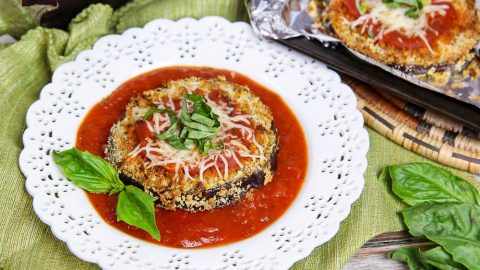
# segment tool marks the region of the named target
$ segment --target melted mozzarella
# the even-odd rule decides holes
[[[430,1],[420,12],[420,16],[417,18],[411,18],[406,15],[408,8],[404,7],[390,8],[381,0],[356,0],[357,8],[362,15],[352,22],[351,23],[351,28],[361,27],[361,32],[364,33],[368,30],[372,30],[372,26],[377,24],[381,25],[379,32],[375,38],[375,40],[382,39],[385,34],[396,31],[410,38],[413,37],[419,37],[425,44],[431,53],[434,53],[426,37],[427,31],[431,29],[428,23],[428,19],[437,16],[445,16],[446,11],[449,7],[449,5],[439,3],[433,4]],[[367,6],[367,12],[363,15],[360,8],[360,2]],[[442,2],[450,2],[453,0],[445,0]]]
[[[183,172],[184,180],[193,179],[190,172],[193,169],[198,170],[200,181],[203,181],[204,175],[207,170],[213,169],[220,178],[228,178],[230,166],[227,159],[231,157],[240,168],[244,167],[239,158],[246,158],[254,160],[265,159],[263,147],[258,143],[253,129],[246,125],[251,125],[251,116],[242,114],[233,116],[228,115],[235,110],[224,103],[218,104],[210,99],[205,95],[206,103],[211,107],[213,112],[219,116],[220,128],[215,140],[217,143],[229,138],[230,140],[224,143],[224,149],[211,149],[207,156],[195,147],[191,147],[190,151],[180,151],[171,146],[166,141],[160,141],[148,142],[145,146],[137,145],[134,150],[127,155],[132,158],[143,152],[148,160],[144,165],[148,168],[159,166],[171,166],[175,165],[175,173],[174,180],[179,181],[179,172]],[[167,113],[153,113],[153,125],[147,121],[148,128],[151,132],[160,133],[168,128],[171,124]],[[174,110],[180,117],[181,108],[176,108],[169,92],[168,102],[156,104],[158,108],[168,108]],[[229,132],[234,129],[238,129],[243,137],[251,141],[255,149],[251,149],[245,145],[241,139]],[[223,163],[223,174],[218,165],[219,162]],[[192,102],[187,101],[187,107],[192,107]]]

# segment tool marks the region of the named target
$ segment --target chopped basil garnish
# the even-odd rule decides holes
[[[178,150],[188,150],[190,149],[186,147],[184,143],[181,142],[181,137],[180,139],[177,135],[176,137],[169,138],[167,142],[173,147]]]
[[[168,139],[174,137],[176,135],[177,131],[178,122],[174,122],[172,126],[170,126],[168,130],[161,134],[156,134],[157,139],[162,140]]]
[[[367,32],[370,38],[374,39],[375,37],[375,36],[374,32],[370,29],[368,29]]]
[[[361,2],[360,5],[360,11],[363,15],[364,14],[366,13],[368,8],[366,4],[363,2]]]
[[[211,148],[221,148],[220,144],[216,144],[212,140],[218,132],[220,127],[220,123],[218,120],[218,115],[215,114],[212,109],[204,100],[202,95],[194,94],[184,94],[181,102],[182,106],[181,110],[180,119],[178,119],[173,111],[166,109],[150,109],[143,117],[145,121],[151,113],[169,113],[172,125],[168,130],[161,134],[156,134],[157,139],[164,140],[177,150],[189,150],[188,145],[194,145],[204,153],[208,153]],[[189,112],[187,100],[193,101],[192,112]]]
[[[406,12],[405,13],[406,16],[411,18],[416,19],[420,17],[422,9],[428,4],[429,0],[383,0],[383,4],[384,3],[391,8],[405,7],[408,8]]]
[[[173,123],[177,121],[177,118],[175,114],[172,110],[168,109],[163,109],[151,108],[153,109],[149,109],[145,114],[143,118],[145,120],[147,120],[150,115],[156,113],[168,113],[170,118],[170,121]]]

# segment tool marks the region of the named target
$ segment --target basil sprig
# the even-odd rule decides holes
[[[219,116],[213,112],[212,108],[205,102],[203,96],[198,94],[184,94],[182,98],[181,107],[180,119],[178,119],[174,112],[168,109],[150,109],[143,117],[145,121],[152,113],[169,113],[171,125],[166,131],[161,134],[155,134],[156,138],[160,140],[164,140],[173,147],[178,150],[189,150],[188,145],[194,145],[204,153],[208,153],[210,149],[223,147],[223,143],[214,143],[213,139],[218,132],[220,127]],[[190,112],[187,104],[187,100],[193,101],[193,111]]]
[[[442,247],[436,247],[427,251],[420,251],[420,249],[415,247],[405,247],[394,251],[389,254],[389,258],[406,263],[410,269],[421,269],[430,270],[437,269],[460,270],[466,270],[467,268],[453,260],[451,255],[445,251]]]
[[[419,18],[421,14],[421,10],[428,4],[429,0],[383,0],[383,3],[387,4],[390,8],[406,7],[408,9],[405,13],[405,15],[411,18],[415,19]]]
[[[423,252],[414,248],[402,248],[389,254],[390,258],[401,261],[406,262],[410,269],[480,269],[480,193],[476,188],[466,181],[446,170],[426,163],[413,163],[409,164],[387,167],[380,176],[380,180],[391,180],[393,193],[403,200],[407,204],[412,206],[402,211],[402,215],[410,233],[416,237],[425,237],[438,244],[436,248]]]
[[[155,221],[153,198],[148,194],[136,187],[129,185],[125,186],[120,179],[118,173],[113,166],[103,159],[88,152],[82,152],[75,148],[59,152],[52,151],[52,157],[55,163],[59,165],[64,175],[77,186],[92,193],[107,193],[110,195],[119,194],[116,211],[118,221],[122,220],[128,224],[147,231],[155,240],[160,240],[160,234],[157,228]]]
[[[386,167],[380,176],[381,179],[391,179],[392,183],[392,191],[407,204],[411,206],[417,206],[451,202],[456,203],[471,203],[480,205],[480,192],[468,182],[446,170],[427,163],[412,163],[401,165]]]
[[[106,161],[88,152],[83,152],[73,148],[60,152],[52,151],[52,157],[56,164],[60,166],[64,175],[77,186],[90,192],[95,193],[108,193],[111,195],[119,192],[124,189],[124,184],[119,178],[118,174],[114,168]]]

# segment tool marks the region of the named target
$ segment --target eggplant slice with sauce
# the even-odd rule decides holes
[[[114,165],[119,172],[123,181],[141,187],[155,197],[157,205],[170,210],[181,209],[189,211],[202,211],[224,206],[237,201],[253,188],[258,188],[272,181],[276,163],[276,155],[279,145],[279,140],[270,109],[255,95],[247,88],[227,81],[222,76],[215,79],[204,79],[192,77],[186,79],[168,82],[165,88],[146,91],[139,96],[132,98],[126,109],[125,115],[112,127],[105,152],[107,160]],[[199,94],[218,117],[220,125],[218,132],[212,141],[216,146],[204,153],[196,146],[189,145],[188,150],[178,150],[166,140],[158,139],[156,135],[165,132],[172,124],[169,113],[154,113],[145,121],[144,116],[151,108],[170,109],[180,120],[182,107],[182,99],[185,94]],[[192,106],[189,102],[187,110],[192,110]]]

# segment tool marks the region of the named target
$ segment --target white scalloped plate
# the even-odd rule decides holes
[[[369,143],[361,114],[356,108],[356,100],[351,89],[342,83],[338,75],[317,61],[272,42],[259,39],[247,23],[231,23],[220,17],[207,17],[201,20],[185,19],[175,22],[167,20],[154,20],[142,28],[129,29],[121,35],[111,35],[101,38],[92,49],[81,53],[75,60],[59,67],[53,75],[52,82],[44,87],[39,100],[32,105],[27,114],[27,128],[23,135],[24,148],[19,159],[21,169],[26,177],[26,188],[33,198],[33,208],[42,221],[49,225],[55,236],[66,243],[74,255],[108,269],[287,269],[295,262],[309,255],[313,249],[331,239],[338,231],[340,223],[349,214],[351,205],[360,195],[364,184],[363,174],[367,165],[366,155]],[[299,195],[284,215],[261,233],[240,242],[219,247],[189,250],[164,247],[139,240],[115,229],[104,222],[89,202],[84,192],[65,179],[51,159],[51,151],[69,148],[74,145],[77,129],[87,110],[131,77],[149,70],[170,65],[208,66],[228,69],[242,73],[275,91],[290,105],[304,128],[308,143],[309,161],[307,177]]]

